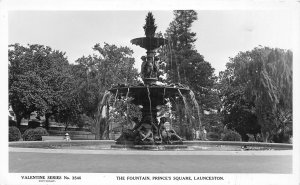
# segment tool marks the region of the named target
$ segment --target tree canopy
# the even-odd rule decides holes
[[[179,10],[174,12],[174,20],[170,24],[166,31],[165,37],[169,40],[167,58],[162,62],[166,63],[165,72],[167,75],[167,81],[173,83],[182,83],[188,85],[191,89],[195,91],[196,97],[199,101],[201,93],[206,94],[214,85],[216,81],[216,78],[214,74],[214,69],[209,62],[205,61],[203,56],[195,49],[196,33],[191,31],[191,27],[193,22],[197,19],[197,13],[192,10]]]
[[[197,20],[197,12],[192,10],[177,10],[173,11],[174,19],[169,25],[164,35],[169,44],[157,51],[161,59],[160,66],[162,70],[161,74],[166,77],[165,81],[169,83],[181,83],[189,86],[195,95],[195,100],[200,104],[200,112],[202,119],[204,110],[219,110],[220,106],[220,101],[217,92],[214,88],[217,78],[214,74],[214,69],[209,62],[205,61],[204,57],[195,49],[196,33],[192,31],[192,23]],[[200,123],[194,123],[199,121],[199,119],[185,119],[186,114],[192,115],[194,114],[189,111],[184,112],[178,111],[184,108],[177,105],[172,108],[177,110],[178,115],[173,123],[177,122],[181,125],[186,122],[189,122],[188,127],[199,127]],[[194,108],[195,115],[200,116]],[[162,33],[158,33],[157,36],[162,37]],[[179,131],[185,133],[189,131]],[[187,99],[188,103],[191,100]],[[212,115],[207,116],[211,117]]]
[[[106,105],[103,101],[104,96],[106,96],[106,90],[107,90],[114,85],[121,84],[138,84],[138,74],[137,69],[134,68],[134,64],[135,60],[132,56],[133,52],[130,48],[126,47],[118,47],[112,44],[104,43],[104,45],[96,44],[94,45],[93,50],[98,53],[92,56],[90,55],[87,57],[84,56],[76,60],[76,64],[72,66],[73,75],[76,79],[77,87],[76,89],[80,104],[81,104],[83,112],[88,116],[94,120],[94,124],[97,128],[97,137],[102,138],[107,128],[108,120],[102,120],[101,115],[102,108]]]
[[[77,92],[81,103],[83,107],[83,111],[90,116],[94,116],[95,112],[97,111],[97,107],[103,96],[106,90],[107,90],[115,84],[136,84],[138,81],[138,74],[137,69],[134,68],[134,58],[132,57],[133,51],[127,47],[119,47],[105,43],[103,47],[100,46],[100,44],[94,44],[93,50],[99,54],[90,55],[86,57],[84,56],[76,60],[76,64],[72,66],[73,75],[77,82]]]
[[[234,123],[235,121],[234,127],[239,127],[243,124],[247,123],[243,117],[235,111],[246,112],[254,119],[261,128],[261,133],[265,141],[269,141],[272,137],[276,137],[279,131],[286,127],[286,124],[291,123],[292,119],[292,52],[289,50],[276,49],[265,47],[258,47],[260,48],[255,48],[251,51],[241,52],[236,56],[230,60],[225,71],[220,73],[221,91],[222,99],[224,107],[225,122],[230,123]]]
[[[63,105],[61,102],[63,102],[64,94],[70,88],[69,83],[68,62],[63,52],[56,50],[52,50],[50,47],[36,44],[32,45],[22,46],[18,44],[9,45],[9,102],[16,115],[18,126],[20,123],[21,119],[28,116],[32,111],[37,111],[39,115],[44,115],[60,109]]]

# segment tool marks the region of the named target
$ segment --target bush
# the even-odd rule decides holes
[[[220,140],[220,137],[218,133],[214,132],[208,132],[207,135],[207,139],[212,141],[216,141]]]
[[[38,127],[40,127],[40,122],[32,120],[33,121],[29,121],[28,124],[28,128],[30,128],[34,129]]]
[[[189,140],[193,140],[193,136],[192,129],[187,129],[186,132],[186,139]]]
[[[13,120],[9,120],[9,127],[14,127],[12,126],[17,127],[17,122]]]
[[[13,126],[12,126],[10,127],[9,128],[9,141],[19,141],[21,137],[21,133],[19,129],[17,127]]]
[[[256,141],[253,134],[247,134],[248,138],[249,136],[248,142],[255,142]]]
[[[27,129],[23,134],[23,140],[26,141],[35,141],[36,139],[34,135],[34,129]]]
[[[40,141],[42,140],[42,136],[46,136],[49,135],[46,129],[45,129],[41,127],[36,127],[38,128],[32,129],[31,128],[26,130],[23,135],[23,140],[26,141]]]
[[[36,130],[36,131],[42,135],[45,136],[49,135],[47,130],[46,129],[41,127],[38,127],[34,129]]]
[[[242,141],[241,135],[235,131],[231,130],[227,130],[225,133],[223,138],[221,139],[224,141]]]
[[[282,133],[274,135],[272,138],[272,141],[276,143],[289,143],[290,135],[284,134],[282,131]]]

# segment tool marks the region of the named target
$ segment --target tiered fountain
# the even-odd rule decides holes
[[[146,49],[146,56],[142,56],[141,75],[144,83],[138,86],[130,86],[120,85],[108,90],[117,97],[125,96],[126,97],[133,97],[132,103],[141,107],[142,107],[142,118],[140,122],[138,122],[134,128],[129,130],[128,129],[124,130],[121,136],[116,140],[116,144],[127,145],[182,145],[182,139],[176,134],[174,130],[164,132],[162,124],[163,120],[158,123],[157,117],[158,107],[167,104],[166,99],[185,98],[182,96],[190,93],[189,88],[181,84],[165,85],[158,85],[158,69],[159,71],[158,63],[159,59],[156,55],[156,49],[168,43],[168,40],[155,37],[156,25],[155,25],[153,16],[151,12],[149,12],[146,18],[146,23],[144,27],[146,37],[142,37],[131,40],[131,43]],[[167,137],[168,140],[164,139],[163,132]]]
[[[173,98],[174,102],[187,104],[185,97],[190,97],[195,104],[199,119],[199,110],[193,94],[190,89],[179,84],[165,85],[157,85],[158,75],[158,59],[155,55],[155,49],[168,42],[163,39],[154,37],[156,27],[151,13],[149,13],[147,19],[145,27],[146,37],[133,39],[131,42],[144,48],[147,50],[147,55],[142,58],[143,62],[142,67],[142,76],[144,83],[138,86],[120,85],[107,91],[99,105],[97,118],[100,123],[103,105],[110,102],[113,96],[115,100],[112,105],[114,106],[117,99],[125,98],[127,100],[133,98],[132,103],[142,107],[142,117],[141,121],[137,121],[134,129],[125,129],[115,145],[113,141],[101,140],[91,140],[87,141],[77,140],[58,140],[56,135],[54,140],[49,139],[44,141],[23,141],[9,142],[9,173],[25,173],[32,172],[41,173],[41,170],[46,173],[61,172],[84,172],[107,173],[157,173],[158,171],[164,173],[220,173],[220,169],[224,169],[224,173],[240,172],[247,173],[282,173],[291,174],[293,169],[293,145],[280,143],[243,142],[221,141],[184,141],[173,132],[164,130],[161,124],[165,121],[157,122],[157,115],[159,106],[167,104],[167,100]],[[150,149],[150,152],[134,152],[123,150],[126,147],[136,149]],[[216,159],[220,162],[217,169],[214,165],[209,165]],[[78,162],[78,155],[86,159],[83,164]],[[33,161],[43,168],[35,168],[30,165]],[[176,152],[162,151],[152,151],[155,150],[164,150],[167,149],[176,149]],[[202,163],[195,165],[195,159],[201,159]],[[56,157],[58,153],[66,157]],[[114,150],[121,147],[122,151]],[[106,114],[109,112],[109,105],[107,108]],[[109,163],[109,168],[103,167]],[[175,160],[181,160],[178,164]],[[276,164],[276,166],[270,166],[270,164]],[[258,171],[254,168],[259,166]],[[201,120],[194,120],[195,123]],[[47,159],[52,159],[52,163]],[[244,159],[242,164],[240,159]],[[56,165],[61,163],[66,165]],[[147,168],[150,164],[152,168]],[[36,157],[27,157],[30,155]],[[208,153],[213,155],[207,156]],[[112,153],[113,157],[109,157]],[[115,155],[119,155],[116,159]],[[189,154],[186,154],[187,149]],[[170,154],[174,156],[169,157]],[[228,160],[231,162],[224,162]]]

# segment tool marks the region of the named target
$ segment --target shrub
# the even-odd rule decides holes
[[[214,132],[208,132],[207,135],[207,139],[212,141],[216,141],[220,140],[220,137],[218,133]]]
[[[45,136],[49,135],[46,129],[41,127],[39,127],[35,128],[36,131],[42,135]]]
[[[225,133],[223,138],[221,139],[224,141],[241,141],[242,139],[240,134],[235,131],[231,130],[227,130]]]
[[[26,141],[40,141],[42,140],[42,136],[46,136],[49,135],[46,129],[45,129],[41,127],[36,127],[38,128],[32,129],[31,128],[26,130],[23,135],[23,140]]]
[[[12,126],[10,127],[9,128],[9,141],[19,141],[21,137],[21,133],[19,129],[17,127],[13,126]]]
[[[16,127],[17,126],[17,122],[13,120],[9,120],[9,127],[14,127],[12,126]]]
[[[29,129],[25,130],[26,131],[22,134],[24,135],[22,136],[24,141],[32,141],[33,139],[32,140],[32,135],[34,135],[34,131],[33,130],[35,129]]]
[[[193,136],[192,129],[187,129],[186,132],[186,139],[189,140],[193,140]]]
[[[289,143],[290,136],[286,134],[285,135],[282,131],[282,133],[277,134],[272,137],[272,141],[276,143]]]
[[[32,120],[33,121],[29,121],[28,124],[28,128],[30,128],[34,129],[38,127],[40,127],[40,122]]]
[[[248,138],[249,136],[248,142],[255,142],[256,141],[253,134],[247,134]]]

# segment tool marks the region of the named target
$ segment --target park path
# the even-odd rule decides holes
[[[203,152],[161,151],[121,151],[105,150],[101,151],[73,150],[55,150],[39,149],[39,150],[15,148],[10,148],[9,159],[9,171],[13,173],[23,172],[56,173],[119,173],[280,173],[285,174],[292,173],[292,151],[247,151],[235,152],[217,151]]]

